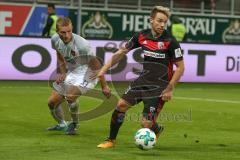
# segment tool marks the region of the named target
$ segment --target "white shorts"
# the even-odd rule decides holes
[[[53,84],[53,88],[60,94],[66,96],[67,94],[67,90],[68,88],[73,86],[78,88],[82,94],[86,93],[87,91],[94,88],[98,82],[98,80],[97,79],[93,80],[90,80],[90,77],[93,73],[93,71],[86,65],[82,66],[81,66],[71,71],[68,71],[67,75],[65,79],[62,83],[57,84],[55,81]]]

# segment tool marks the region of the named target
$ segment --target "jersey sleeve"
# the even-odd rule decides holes
[[[140,45],[138,41],[139,33],[137,33],[133,35],[134,36],[130,38],[126,44],[125,47],[126,48],[129,50],[130,50],[140,47]]]
[[[90,44],[90,42],[83,38],[79,36],[75,36],[76,45],[79,55],[80,60],[81,58],[81,63],[83,64],[88,63],[91,58],[95,56],[95,55]]]
[[[56,50],[56,46],[55,46],[57,39],[57,34],[56,34],[52,36],[51,40],[51,44],[52,48]]]
[[[93,54],[92,47],[91,47],[89,42],[86,40],[85,40],[81,43],[79,44],[82,44],[80,48],[79,46],[79,50],[78,48],[80,55],[84,55],[93,56]]]
[[[183,56],[182,51],[180,45],[174,37],[173,37],[170,43],[169,50],[170,57],[173,62],[179,61],[183,59]]]

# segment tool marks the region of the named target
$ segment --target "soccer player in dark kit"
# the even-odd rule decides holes
[[[108,139],[96,147],[101,148],[110,148],[114,147],[118,132],[124,120],[125,114],[130,107],[135,105],[142,101],[144,106],[141,123],[143,128],[149,128],[154,131],[157,137],[158,138],[164,127],[156,123],[157,118],[165,102],[171,100],[174,88],[184,71],[184,63],[180,45],[172,35],[165,29],[170,15],[170,12],[168,8],[161,6],[155,6],[152,10],[150,16],[151,29],[142,30],[131,38],[124,47],[119,49],[105,65],[101,69],[98,74],[98,77],[103,76],[108,70],[110,68],[120,61],[123,56],[133,49],[141,47],[144,57],[143,70],[138,78],[134,80],[122,96],[112,114],[110,125],[110,131]],[[173,73],[173,63],[176,67],[176,69]]]

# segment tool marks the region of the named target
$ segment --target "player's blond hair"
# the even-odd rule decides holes
[[[154,6],[152,10],[151,9],[150,17],[153,18],[154,18],[157,13],[159,12],[164,14],[168,17],[166,18],[169,18],[171,14],[170,12],[170,9],[166,7],[160,6]]]
[[[58,30],[61,25],[61,27],[64,26],[72,25],[72,24],[71,20],[67,17],[61,17],[59,18],[58,19],[56,25],[56,29]]]

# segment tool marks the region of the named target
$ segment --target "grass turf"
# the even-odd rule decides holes
[[[179,84],[174,93],[174,99],[165,105],[159,119],[165,126],[165,130],[158,141],[156,147],[149,151],[142,151],[135,147],[133,140],[133,136],[140,127],[139,122],[139,116],[142,110],[142,103],[129,110],[124,123],[119,133],[116,147],[112,149],[104,150],[96,148],[96,145],[101,142],[107,137],[111,112],[90,120],[81,122],[76,136],[67,136],[62,132],[46,132],[45,128],[55,124],[49,113],[47,106],[47,100],[50,93],[51,89],[46,82],[18,81],[1,81],[0,86],[0,160],[64,160],[68,159],[75,160],[99,160],[104,159],[111,160],[134,159],[141,160],[145,159],[158,160],[206,160],[219,159],[223,160],[236,159],[240,159],[240,109],[240,98],[239,94],[240,84]],[[99,105],[100,101],[96,99],[82,96],[80,99],[81,112],[86,112]],[[113,86],[122,92],[126,87],[126,83],[117,83]]]

